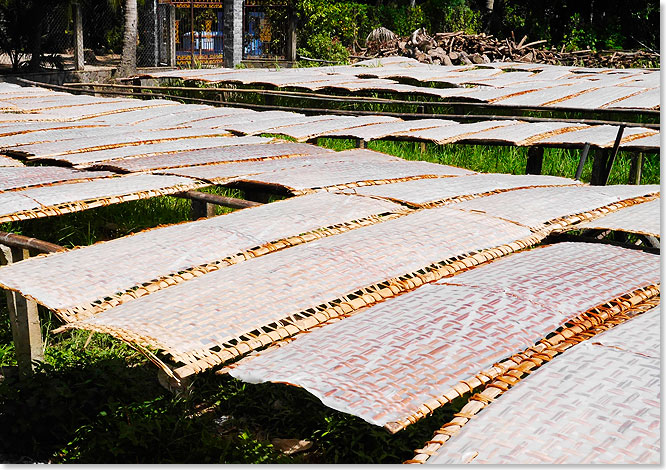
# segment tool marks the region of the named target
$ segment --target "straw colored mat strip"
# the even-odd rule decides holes
[[[10,157],[4,155],[0,155],[0,167],[21,167],[25,165],[21,162]]]
[[[153,109],[157,107],[170,107],[176,105],[173,101],[151,99],[153,100],[135,100],[123,103],[111,102],[100,104],[94,104],[63,108],[52,108],[41,111],[45,118],[55,120],[67,121],[84,119],[119,113],[123,113],[128,111],[142,109]]]
[[[79,181],[110,177],[113,173],[102,171],[85,171],[59,167],[49,166],[8,166],[6,167],[0,167],[0,191],[5,191],[44,185],[51,185],[55,183],[69,181]]]
[[[447,464],[475,463],[484,464],[658,464],[660,460],[660,344],[658,333],[660,327],[660,310],[655,301],[647,301],[619,317],[563,344],[543,350],[538,359],[527,359],[510,368],[482,392],[474,396],[453,421],[442,427],[410,463]],[[647,333],[649,340],[636,342],[636,338]],[[521,376],[532,373],[521,382]],[[493,404],[476,416],[489,403]],[[606,329],[619,321],[615,328]],[[511,386],[507,394],[499,396]],[[548,364],[537,369],[543,362]]]
[[[224,147],[251,145],[271,142],[273,139],[258,137],[208,136],[208,137],[180,139],[106,149],[51,157],[52,160],[68,163],[78,168],[93,169],[109,169],[113,171],[126,171],[115,165],[121,165],[126,158],[146,156],[153,156],[163,160],[169,159],[168,155],[173,153],[203,151],[207,151],[209,156],[222,154]],[[104,168],[100,166],[106,164]]]
[[[323,121],[319,121],[293,125],[281,126],[276,127],[269,124],[264,132],[288,135],[298,141],[304,141],[317,136],[325,132],[336,130],[359,127],[375,124],[398,121],[398,118],[383,116],[356,116],[354,117],[340,117]]]
[[[199,129],[175,129],[151,131],[147,130],[136,130],[132,132],[116,126],[116,133],[109,135],[95,136],[94,127],[86,138],[74,139],[25,145],[7,150],[8,153],[15,153],[26,156],[30,159],[42,159],[55,157],[63,155],[120,147],[181,139],[188,139],[212,136],[219,136],[224,135],[225,131],[211,131],[204,133]]]
[[[255,160],[284,157],[309,156],[334,152],[328,149],[303,143],[280,142],[265,144],[251,144],[245,139],[262,139],[255,137],[236,138],[233,139],[243,139],[244,145],[235,145],[220,149],[191,150],[154,154],[154,148],[144,150],[152,153],[150,155],[133,157],[101,162],[90,167],[90,169],[111,169],[117,171],[125,171],[130,172],[173,168],[229,162],[236,162],[246,160]]]
[[[18,291],[52,310],[61,311],[88,304],[161,278],[172,276],[191,268],[215,263],[252,249],[265,252],[274,251],[280,244],[284,246],[292,245],[289,240],[305,233],[373,217],[377,220],[379,215],[405,212],[400,206],[389,202],[355,196],[321,193],[281,201],[202,220],[153,229],[129,236],[65,252],[32,258],[0,269],[0,284],[5,288]],[[59,279],[55,285],[52,279]]]
[[[328,136],[352,138],[362,139],[368,141],[411,131],[439,127],[446,125],[454,125],[455,121],[440,119],[423,119],[419,120],[398,121],[369,125],[341,130],[329,131],[319,135],[323,137]]]
[[[344,192],[383,198],[420,207],[429,207],[450,199],[465,195],[482,194],[495,191],[542,186],[573,185],[578,183],[573,179],[542,175],[479,174],[466,176],[462,178],[440,178],[409,181],[390,184],[361,187],[344,190]]]
[[[9,192],[0,192],[0,222],[5,222],[55,216],[102,206],[135,200],[167,195],[208,186],[210,184],[186,178],[158,175],[127,175],[129,176],[97,179],[89,181],[64,183]],[[32,168],[45,168],[43,167],[28,167]]]
[[[91,137],[113,136],[115,134],[136,132],[137,128],[126,126],[88,126],[86,127],[68,127],[60,129],[45,129],[19,134],[11,134],[0,137],[0,147],[6,150],[10,148],[19,152],[21,151],[21,146],[42,143],[59,141],[73,139],[85,139]]]
[[[660,185],[613,185],[611,186],[596,186],[532,188],[506,192],[482,198],[458,203],[451,206],[457,209],[488,214],[537,230],[543,229],[548,222],[582,212],[591,211],[599,207],[613,204],[624,200],[659,194]]]
[[[383,426],[404,421],[426,402],[446,395],[458,383],[491,366],[498,360],[519,352],[589,308],[605,303],[621,295],[659,282],[659,256],[613,246],[568,243],[550,246],[507,256],[484,266],[480,266],[446,280],[453,282],[472,274],[490,284],[495,280],[504,283],[496,289],[468,284],[450,285],[442,280],[388,300],[352,317],[297,337],[289,344],[241,361],[229,373],[236,378],[253,383],[272,381],[292,384],[305,388],[329,407],[358,416],[372,424]],[[595,272],[610,286],[597,291],[599,283],[590,272]],[[545,292],[539,299],[532,292]]]
[[[119,305],[87,319],[82,315],[80,320],[66,326],[106,332],[129,341],[136,341],[165,350],[177,360],[190,365],[185,372],[191,373],[220,363],[236,355],[326,320],[442,276],[465,266],[449,267],[457,258],[488,250],[469,260],[467,266],[537,243],[541,239],[524,228],[490,217],[442,208],[412,213],[402,217],[301,245],[269,255],[251,259]],[[236,349],[231,342],[241,342]]]
[[[580,229],[605,229],[650,235],[660,237],[660,199],[655,199],[650,201],[628,207],[598,218],[594,220],[575,225],[571,228]]]

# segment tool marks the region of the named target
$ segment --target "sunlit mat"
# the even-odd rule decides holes
[[[309,191],[308,184],[352,184],[363,179],[367,181],[376,181],[385,178],[399,178],[403,175],[416,176],[455,176],[475,173],[460,168],[423,162],[408,162],[398,157],[363,149],[353,149],[348,151],[313,153],[286,158],[204,165],[156,170],[155,173],[194,177],[215,183],[226,183],[234,181],[243,181],[273,186],[283,186],[296,194]],[[293,188],[291,184],[297,185],[304,190]]]
[[[207,183],[187,178],[157,175],[129,175],[121,177],[109,177],[80,182],[70,182],[7,192],[0,192],[0,221],[4,222],[53,216],[134,200],[167,195],[207,186]],[[34,169],[47,167],[24,167]],[[94,171],[95,175],[105,173]]]
[[[324,188],[343,188],[347,186],[382,183],[405,179],[470,175],[476,173],[462,168],[420,161],[408,161],[400,159],[370,159],[366,157],[372,156],[371,151],[355,150],[337,152],[335,156],[341,161],[329,161],[325,166],[314,164],[301,167],[288,167],[269,172],[258,172],[254,175],[240,178],[244,181],[262,184],[275,185],[284,187],[296,194]],[[174,174],[187,175],[209,180],[213,175],[207,176],[203,167],[196,167],[191,170],[181,169],[173,170]],[[317,163],[324,162],[321,155]]]
[[[573,185],[578,183],[574,180],[560,177],[542,175],[477,174],[465,176],[465,178],[442,178],[417,180],[347,189],[342,192],[384,198],[417,206],[428,206],[445,200],[467,195],[482,194],[495,191],[539,186],[562,185]]]
[[[314,315],[330,306],[339,306],[341,310],[359,303],[347,297],[362,288],[375,289],[379,283],[412,273],[437,263],[484,249],[515,243],[516,248],[535,242],[527,229],[490,217],[442,208],[418,212],[245,261],[122,304],[86,319],[72,323],[70,327],[106,332],[123,339],[157,347],[170,353],[176,361],[192,364],[203,358],[207,368],[226,358],[212,349],[229,347],[229,341],[252,337],[254,329],[268,332],[304,317],[316,321]],[[376,292],[370,299],[380,300],[383,295]],[[521,245],[517,240],[532,240]]]
[[[541,229],[545,223],[615,203],[624,200],[646,196],[659,194],[660,189],[659,185],[613,185],[605,186],[557,187],[524,189],[506,192],[482,198],[457,203],[451,206],[462,210],[488,214],[535,229]]]
[[[647,464],[660,464],[660,308],[655,308],[575,346],[522,380],[473,418],[426,460],[427,464]]]
[[[575,225],[571,228],[580,229],[604,229],[620,231],[650,235],[660,237],[660,198],[640,204],[637,204],[617,211],[590,221]]]
[[[26,156],[30,159],[41,159],[57,157],[64,155],[111,148],[136,145],[161,141],[195,138],[209,136],[225,135],[225,131],[211,131],[205,134],[199,129],[191,129],[187,128],[151,131],[145,130],[138,130],[131,132],[118,126],[117,133],[96,137],[93,127],[87,137],[35,144],[23,145],[9,149],[6,153],[13,153]]]
[[[244,381],[254,383],[270,381],[292,384],[306,388],[328,406],[360,417],[369,422],[394,431],[409,423],[408,417],[415,415],[424,403],[450,394],[455,385],[490,367],[496,362],[530,346],[577,314],[621,295],[659,282],[659,256],[611,246],[567,243],[515,254],[391,299],[352,316],[296,338],[293,342],[246,359],[229,371],[231,375]],[[493,290],[484,286],[446,284],[472,273],[492,285],[494,279],[504,284]],[[611,285],[601,291],[597,290],[599,283],[592,272]],[[542,290],[544,302],[535,302],[530,292]]]
[[[221,152],[220,148],[238,145],[248,145],[269,142],[273,139],[252,136],[246,137],[218,136],[198,137],[174,140],[160,141],[154,143],[133,145],[86,152],[67,154],[49,158],[50,160],[67,163],[75,166],[88,168],[97,163],[109,160],[119,163],[126,158],[147,155],[159,155],[163,158],[166,153],[195,151],[200,150],[209,150],[210,153]]]
[[[90,304],[95,301],[168,275],[172,275],[187,269],[216,262],[254,248],[263,247],[257,252],[272,252],[270,243],[320,229],[346,224],[353,229],[352,221],[375,217],[382,214],[403,212],[401,207],[390,202],[361,197],[322,193],[288,199],[207,219],[148,230],[137,234],[45,257],[35,258],[0,269],[0,283],[9,289],[21,291],[52,310],[64,310],[72,307]],[[293,239],[291,243],[282,242],[282,246],[299,243]],[[310,238],[321,238],[325,231]],[[52,282],[53,278],[59,280],[55,286]]]
[[[15,167],[0,167],[0,191],[4,191],[35,186],[58,183],[58,182],[84,180],[107,177],[111,176],[114,173],[103,171],[87,171],[51,166],[23,166]]]
[[[62,129],[48,129],[20,134],[0,136],[0,148],[7,149],[16,147],[49,142],[72,140],[73,142],[77,139],[84,139],[107,136],[111,136],[123,133],[128,134],[139,130],[126,126],[115,127],[89,126],[87,127],[70,127]],[[18,147],[17,150],[22,150]]]
[[[398,118],[383,116],[360,116],[356,117],[339,117],[332,119],[278,127],[272,126],[269,127],[263,132],[287,135],[299,141],[304,141],[329,131],[359,127],[380,123],[398,121]]]
[[[24,166],[22,162],[19,161],[10,157],[4,155],[0,155],[0,167],[20,167]]]
[[[340,130],[329,131],[320,135],[323,137],[330,136],[351,138],[355,138],[369,141],[389,136],[397,135],[406,132],[450,125],[457,124],[455,121],[440,119],[417,119],[419,120],[397,121],[363,126]]]
[[[271,139],[265,139],[258,137],[235,137],[228,140],[231,145],[224,148],[209,148],[201,150],[186,150],[178,151],[164,150],[171,148],[172,142],[132,147],[132,152],[140,154],[144,151],[147,155],[104,161],[87,167],[93,169],[108,169],[129,172],[171,168],[218,163],[228,161],[237,161],[283,157],[315,155],[325,153],[332,153],[332,150],[303,143],[281,142],[266,144],[252,142],[267,142]],[[119,154],[116,149],[98,152],[107,156]],[[123,148],[124,153],[129,153],[131,149]],[[237,146],[232,144],[238,142]]]
[[[107,103],[85,105],[72,107],[58,108],[52,108],[39,111],[47,118],[58,120],[64,120],[81,119],[123,112],[136,109],[161,107],[162,106],[174,106],[172,101],[153,99],[155,100],[136,100],[132,102],[120,103],[111,102]]]

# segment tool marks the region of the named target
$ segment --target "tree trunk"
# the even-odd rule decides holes
[[[137,0],[125,0],[125,17],[123,37],[123,46],[119,74],[122,76],[128,76],[136,73],[136,58],[137,36],[137,25],[138,21],[137,4]]]
[[[37,17],[35,20],[33,34],[33,40],[31,46],[31,53],[32,55],[29,64],[29,70],[32,72],[38,72],[40,68],[42,53],[41,47],[42,39],[42,32],[44,20],[44,16],[43,11],[40,10],[39,12],[35,11]]]

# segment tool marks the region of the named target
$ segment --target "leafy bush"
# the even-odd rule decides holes
[[[311,36],[308,40],[305,48],[299,48],[298,51],[299,56],[321,59],[334,62],[344,63],[348,62],[349,55],[348,51],[342,43],[336,38],[332,38],[322,33]]]

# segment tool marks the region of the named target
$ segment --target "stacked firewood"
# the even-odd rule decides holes
[[[366,48],[360,52],[363,58],[394,56],[398,55],[414,58],[420,62],[439,65],[468,65],[502,61],[543,63],[550,64],[621,68],[649,64],[658,64],[659,54],[645,51],[593,51],[589,50],[568,51],[543,48],[546,40],[528,41],[526,36],[519,41],[513,37],[500,40],[491,35],[481,34],[475,35],[462,32],[438,33],[431,36],[422,28],[415,31],[408,37],[396,37],[392,39],[372,40],[369,35]]]

